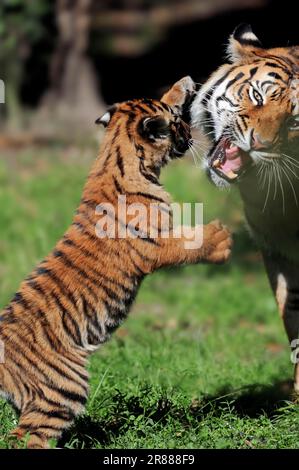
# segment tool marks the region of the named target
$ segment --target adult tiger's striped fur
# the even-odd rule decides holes
[[[95,233],[95,227],[99,217],[95,212],[97,206],[106,202],[117,208],[118,196],[125,195],[128,203],[142,203],[148,210],[150,204],[165,203],[164,210],[169,211],[170,198],[158,181],[160,168],[172,158],[183,155],[190,143],[189,126],[179,118],[184,103],[193,91],[195,85],[188,76],[174,85],[161,101],[145,99],[129,101],[110,108],[98,122],[108,125],[99,154],[84,188],[82,199],[71,226],[49,255],[22,284],[14,298],[1,314],[0,337],[5,347],[5,362],[0,365],[0,389],[14,404],[20,412],[19,423],[13,434],[20,438],[29,432],[28,448],[45,448],[50,438],[58,439],[64,429],[72,423],[76,415],[82,411],[88,395],[88,375],[85,368],[89,354],[105,341],[126,317],[141,282],[145,275],[163,266],[204,261],[217,263],[225,261],[229,257],[231,241],[228,231],[216,222],[204,226],[202,248],[186,249],[184,245],[185,238],[151,238],[147,232],[145,238],[98,238]],[[116,210],[116,216],[123,225],[125,220]]]
[[[207,172],[217,186],[227,186],[233,181],[237,183],[244,203],[246,217],[252,233],[262,251],[266,268],[293,351],[293,361],[298,363],[295,367],[295,390],[299,391],[299,368],[298,364],[299,336],[299,209],[298,205],[299,191],[299,47],[290,47],[267,49],[262,48],[261,43],[248,25],[240,25],[230,38],[228,49],[229,63],[221,66],[202,87],[192,104],[191,114],[194,125],[202,128],[210,136],[211,148],[205,161]]]

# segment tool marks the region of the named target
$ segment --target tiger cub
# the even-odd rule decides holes
[[[11,303],[2,312],[0,324],[0,338],[4,346],[5,361],[0,366],[0,389],[20,412],[18,427],[12,432],[17,438],[28,437],[28,448],[47,448],[49,439],[57,439],[83,409],[88,395],[88,375],[86,368],[88,355],[102,344],[126,317],[144,276],[163,266],[204,261],[214,263],[224,262],[230,255],[231,240],[228,231],[217,221],[204,226],[202,247],[194,249],[185,248],[184,237],[161,237],[161,230],[156,237],[151,237],[149,230],[134,237],[116,235],[103,237],[95,228],[99,219],[99,207],[105,207],[105,217],[114,217],[121,229],[129,227],[118,207],[119,196],[126,197],[128,204],[141,204],[149,210],[151,204],[162,204],[164,213],[170,211],[170,198],[158,181],[160,168],[173,158],[182,156],[189,146],[191,139],[189,128],[180,118],[184,103],[193,92],[194,86],[191,78],[185,77],[174,85],[160,101],[145,99],[132,100],[113,106],[97,121],[107,127],[100,151],[86,183],[80,204],[71,225],[54,249],[22,283]]]

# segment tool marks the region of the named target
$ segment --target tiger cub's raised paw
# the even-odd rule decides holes
[[[226,262],[230,258],[231,252],[232,243],[232,239],[231,235],[229,231],[219,220],[215,220],[204,226],[204,233],[203,231],[204,243],[203,245],[204,249],[204,261],[211,263],[220,264]]]

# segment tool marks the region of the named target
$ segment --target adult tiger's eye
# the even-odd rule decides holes
[[[288,118],[287,122],[287,126],[289,130],[295,130],[299,129],[299,115],[295,115],[297,116],[292,116]]]
[[[263,104],[263,99],[261,95],[258,91],[254,89],[253,92],[253,96],[256,102],[257,106],[262,106]]]

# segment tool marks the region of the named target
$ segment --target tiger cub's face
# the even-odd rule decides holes
[[[192,141],[189,125],[182,120],[184,109],[195,92],[195,85],[190,77],[185,77],[178,82],[162,97],[161,101],[150,99],[137,99],[113,105],[96,123],[101,123],[107,126],[106,135],[114,145],[120,137],[124,149],[128,144],[128,152],[122,152],[126,159],[136,159],[136,154],[132,155],[131,147],[133,143],[137,155],[143,159],[143,164],[156,172],[171,159],[182,157],[191,145]]]
[[[242,26],[236,29],[229,42],[228,53],[231,64],[225,64],[216,71],[201,89],[192,104],[191,111],[193,126],[202,128],[211,141],[211,148],[207,156],[206,163],[207,170],[215,184],[224,186],[245,176],[248,169],[253,166],[280,165],[282,173],[287,171],[286,167],[293,171],[292,165],[297,165],[299,153],[299,47],[289,48],[263,49],[249,26]]]

